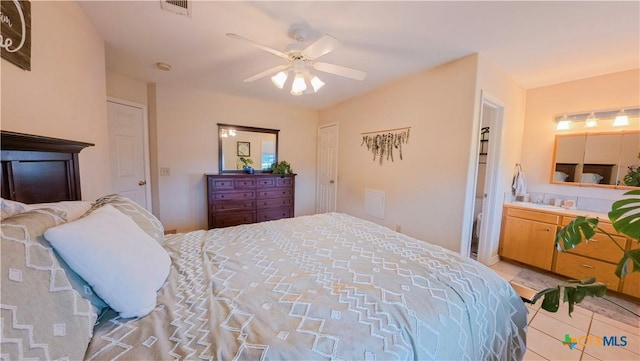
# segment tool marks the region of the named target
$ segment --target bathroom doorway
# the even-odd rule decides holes
[[[473,193],[469,188],[467,194],[473,197],[473,206],[471,216],[472,231],[468,243],[468,256],[486,265],[490,265],[498,261],[497,252],[499,243],[500,223],[496,221],[501,215],[502,196],[498,193],[498,185],[500,166],[500,156],[504,107],[501,103],[489,96],[483,92],[481,98],[481,106],[478,124],[477,160]]]
[[[488,160],[491,129],[491,122],[496,114],[496,109],[483,102],[481,114],[480,125],[477,169],[476,184],[474,195],[475,197],[473,215],[473,226],[471,238],[470,258],[477,260],[481,227],[484,216],[483,210],[483,206],[486,195],[485,188],[486,173]]]

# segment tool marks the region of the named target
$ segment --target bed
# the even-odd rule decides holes
[[[7,359],[35,357],[44,359],[133,360],[203,359],[208,360],[369,360],[406,359],[435,360],[520,360],[525,354],[526,307],[510,285],[485,266],[440,247],[410,237],[348,214],[330,213],[217,229],[164,236],[161,223],[143,208],[121,196],[109,195],[92,202],[80,201],[77,195],[63,199],[23,202],[4,191],[5,181],[3,172],[3,201],[14,202],[18,212],[2,218],[2,357]],[[89,248],[72,257],[77,248],[90,246],[95,239],[102,248],[123,239],[141,249],[118,246],[94,252]],[[99,278],[118,270],[126,274],[110,286],[116,290],[106,294]],[[94,274],[86,273],[86,260],[112,268]],[[125,229],[127,237],[112,236],[100,240],[101,235]],[[27,282],[30,272],[39,275],[42,285]],[[43,260],[35,268],[32,258],[37,248]],[[142,282],[133,288],[121,288],[133,279]],[[126,307],[139,301],[144,307],[132,311]],[[153,296],[151,305],[136,287]],[[79,189],[79,177],[66,177]],[[29,255],[9,259],[11,251]]]

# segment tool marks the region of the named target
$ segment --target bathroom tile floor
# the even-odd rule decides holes
[[[529,311],[527,337],[527,351],[523,360],[631,360],[635,361],[640,360],[640,318],[637,327],[601,315],[577,306],[569,318],[566,304],[562,303],[559,312],[551,313],[540,309],[541,300],[534,305],[525,303]],[[601,339],[602,336],[618,336],[619,341],[621,336],[626,336],[626,346],[612,347],[614,346],[591,345],[587,342],[581,342],[573,349],[562,343],[568,333],[572,339],[588,340]],[[509,282],[523,269],[522,267],[501,260],[490,268]]]

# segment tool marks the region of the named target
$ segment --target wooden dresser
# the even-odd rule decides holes
[[[217,228],[294,217],[295,174],[286,174],[257,173],[255,174],[206,174],[207,188],[208,220],[208,228]]]

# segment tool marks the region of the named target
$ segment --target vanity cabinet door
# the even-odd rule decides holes
[[[509,216],[505,216],[502,240],[500,247],[500,256],[514,260],[546,270],[551,270],[555,245],[555,237],[557,230],[557,225],[532,220]]]

